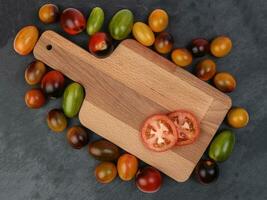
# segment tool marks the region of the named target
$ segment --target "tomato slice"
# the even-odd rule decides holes
[[[182,110],[178,110],[168,114],[168,117],[172,120],[175,125],[177,129],[178,137],[178,141],[177,139],[176,145],[180,146],[185,145],[187,145],[193,143],[198,137],[200,133],[200,125],[198,120],[195,116],[195,115],[190,112]]]
[[[144,123],[141,129],[141,136],[145,146],[152,150],[159,152],[165,151],[169,149],[175,145],[178,138],[178,136],[176,128],[173,122],[165,115],[154,115],[150,117],[144,122]]]

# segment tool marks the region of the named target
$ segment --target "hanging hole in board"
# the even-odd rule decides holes
[[[50,50],[52,49],[52,45],[48,45],[46,46],[47,50],[51,51]]]

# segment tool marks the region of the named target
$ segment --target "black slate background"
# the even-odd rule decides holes
[[[234,46],[231,54],[225,58],[216,60],[219,71],[230,71],[237,79],[238,85],[236,91],[229,95],[233,98],[233,105],[245,107],[249,111],[251,119],[247,128],[235,130],[237,140],[233,154],[229,160],[219,165],[221,174],[217,182],[207,186],[200,185],[192,178],[184,183],[178,183],[165,176],[163,186],[159,192],[154,194],[144,194],[137,190],[133,182],[123,182],[118,178],[110,184],[102,185],[96,182],[93,174],[94,168],[98,162],[88,156],[86,148],[80,151],[72,150],[65,140],[65,134],[55,134],[49,131],[45,122],[45,116],[49,109],[60,106],[60,100],[54,100],[41,109],[37,110],[28,110],[24,103],[24,94],[30,87],[24,82],[24,71],[28,63],[33,60],[33,56],[22,57],[17,55],[12,48],[13,39],[17,31],[25,25],[36,24],[42,32],[47,29],[53,29],[66,36],[80,45],[86,47],[88,38],[85,33],[78,36],[70,37],[63,33],[58,24],[50,25],[44,25],[40,23],[37,17],[38,8],[48,1],[38,0],[0,0],[0,200],[57,200],[114,199],[118,200],[147,199],[161,200],[166,199],[195,199],[202,200],[206,199],[229,200],[260,200],[267,199],[266,181],[267,177],[267,135],[266,131],[267,127],[267,68],[266,64],[267,54],[267,0],[205,0],[201,1],[187,0],[152,0],[148,1],[112,0],[90,1],[82,0],[50,1],[59,4],[60,8],[75,7],[81,10],[88,16],[90,10],[95,6],[100,6],[105,10],[106,18],[106,25],[110,17],[120,8],[130,8],[135,13],[135,19],[145,21],[149,12],[155,8],[162,8],[168,11],[170,18],[169,32],[173,34],[176,47],[185,46],[194,37],[204,37],[210,39],[220,34],[226,34],[232,38]],[[78,124],[78,120],[73,120],[71,124]],[[92,134],[92,140],[97,139],[96,135]],[[227,127],[224,123],[221,128]]]

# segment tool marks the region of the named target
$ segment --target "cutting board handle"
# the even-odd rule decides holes
[[[84,85],[84,80],[86,80],[86,75],[88,71],[85,66],[91,65],[92,67],[96,66],[100,67],[102,66],[106,66],[108,61],[104,59],[99,59],[92,55],[87,51],[79,47],[73,43],[58,34],[54,32],[49,30],[44,32],[40,37],[34,49],[33,53],[35,58],[42,61],[50,67],[56,70],[61,72],[65,75],[71,79]],[[75,65],[68,65],[65,63],[72,63],[75,62]],[[75,51],[72,50],[75,49]]]

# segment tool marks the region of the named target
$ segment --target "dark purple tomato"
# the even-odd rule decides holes
[[[89,138],[88,134],[84,128],[80,126],[74,126],[70,128],[69,128],[67,132],[67,139],[69,143],[72,147],[76,149],[80,149],[88,144]]]
[[[203,159],[201,160],[200,160],[195,169],[195,174],[198,181],[203,184],[208,184],[213,182],[216,181],[219,175],[219,170],[218,166],[215,161],[214,161],[211,159]]]
[[[159,171],[156,169],[152,167],[145,167],[137,172],[136,176],[136,180],[135,180],[137,188],[141,191],[145,193],[152,193],[157,192],[160,188],[162,184],[162,177]]]
[[[210,48],[209,41],[205,39],[201,38],[195,38],[197,39],[193,39],[190,45],[190,48],[189,46],[191,53],[192,51],[193,56],[197,57],[201,57],[208,53]]]
[[[65,79],[62,73],[58,71],[53,70],[49,72],[43,77],[41,84],[41,87],[45,94],[52,98],[56,98],[62,96],[63,92],[64,92],[65,80]]]
[[[65,32],[71,35],[75,35],[81,32],[85,29],[86,25],[86,21],[84,15],[78,10],[74,8],[68,8],[64,10],[61,15],[60,22],[61,26]]]
[[[102,32],[98,32],[96,33],[90,37],[88,46],[89,50],[94,56],[102,58],[107,56],[113,51],[113,47],[112,40],[106,33]]]

